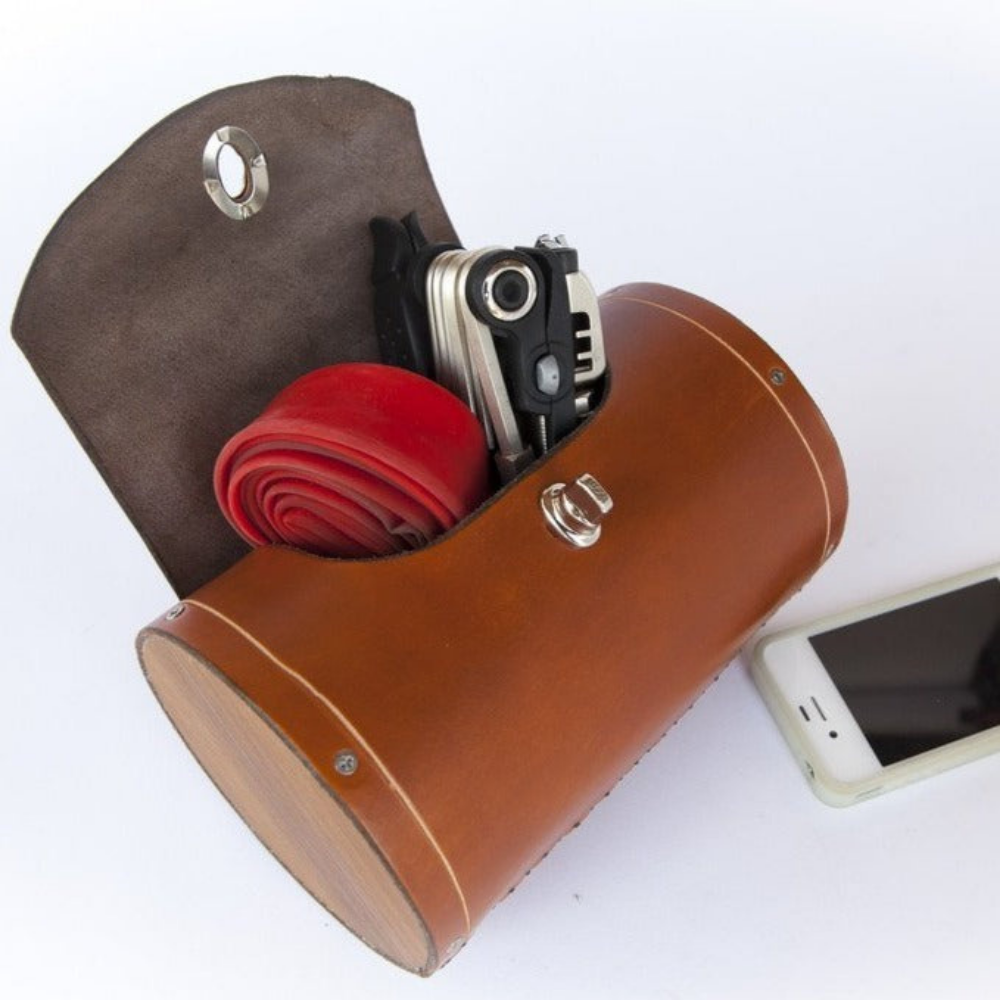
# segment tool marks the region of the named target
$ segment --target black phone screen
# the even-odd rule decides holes
[[[810,642],[866,736],[881,764],[887,765],[1000,724],[1000,580],[990,579],[810,637]]]

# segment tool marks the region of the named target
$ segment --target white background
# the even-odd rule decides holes
[[[0,309],[7,317],[35,250],[66,204],[141,132],[180,105],[227,84],[287,73],[362,76],[408,97],[416,106],[427,153],[445,202],[466,245],[524,242],[543,230],[567,231],[598,289],[641,278],[673,283],[715,300],[757,329],[789,361],[824,410],[843,449],[853,496],[846,539],[831,563],[773,621],[786,625],[1000,558],[998,418],[1000,226],[1000,18],[993,3],[694,4],[405,3],[139,4],[19,3],[5,10],[0,45],[2,131]],[[672,732],[482,925],[459,958],[428,983],[401,972],[364,948],[302,891],[255,841],[184,750],[142,680],[131,645],[135,632],[173,602],[156,567],[12,342],[0,343],[0,628],[0,995],[7,997],[419,997],[462,998],[979,997],[996,996],[1000,758],[985,760],[855,808],[836,812],[813,798],[738,660]]]

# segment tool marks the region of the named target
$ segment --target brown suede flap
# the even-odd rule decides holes
[[[13,321],[14,337],[179,595],[189,593],[233,564],[248,550],[218,512],[212,489],[213,460],[228,437],[257,415],[277,392],[306,371],[340,361],[378,359],[371,309],[369,218],[376,213],[399,217],[416,208],[431,239],[456,238],[425,162],[412,108],[406,101],[370,84],[352,79],[284,77],[228,88],[205,97],[173,114],[145,134],[71,205],[46,239],[27,278]],[[223,124],[243,128],[258,142],[267,159],[271,191],[260,213],[244,221],[231,220],[216,207],[203,188],[202,151],[210,135]]]

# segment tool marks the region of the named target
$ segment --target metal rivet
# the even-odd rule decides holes
[[[555,483],[544,490],[539,500],[548,526],[556,535],[578,548],[590,547],[599,540],[601,533],[601,522],[614,505],[610,495],[594,476],[586,472],[570,484]]]
[[[347,776],[353,775],[356,771],[359,763],[357,755],[353,751],[344,749],[338,752],[334,758],[334,765],[335,769],[339,774]]]
[[[186,604],[180,603],[169,610],[165,615],[165,619],[168,621],[172,621],[176,619],[186,611]]]
[[[783,385],[786,379],[786,374],[782,369],[774,368],[769,372],[770,381],[777,386]]]

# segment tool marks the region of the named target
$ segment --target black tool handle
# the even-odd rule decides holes
[[[429,378],[434,378],[434,362],[426,306],[414,285],[414,265],[420,251],[429,245],[414,211],[401,221],[383,216],[371,218],[369,225],[374,245],[372,277],[374,296],[374,318],[381,358],[384,363],[405,368]]]

